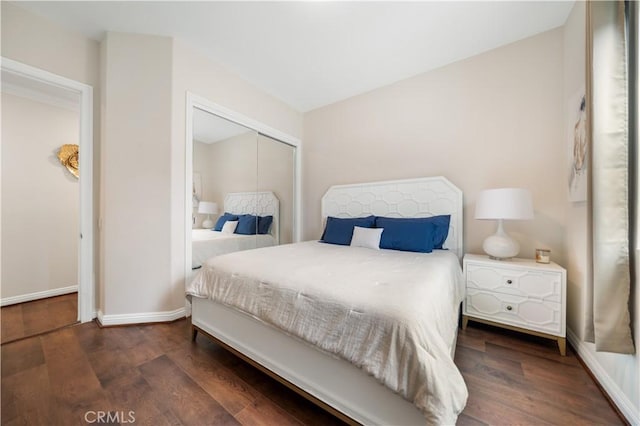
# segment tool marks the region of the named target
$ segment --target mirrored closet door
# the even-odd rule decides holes
[[[193,113],[192,179],[193,183],[191,226],[191,265],[194,272],[209,258],[233,252],[294,242],[295,228],[295,199],[296,147],[278,140],[199,108],[194,108]]]
[[[253,232],[257,221],[244,216],[254,213],[255,195],[257,191],[257,132],[253,130],[200,109],[194,108],[193,115],[193,182],[192,243],[192,268],[198,268],[208,258],[234,251],[257,248],[257,235]]]

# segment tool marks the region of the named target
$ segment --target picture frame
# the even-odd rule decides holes
[[[588,167],[588,140],[586,127],[587,115],[587,108],[585,92],[584,88],[575,93],[569,100],[568,107],[568,120],[567,139],[569,154],[569,174],[568,178],[569,202],[583,202],[587,200],[587,177],[589,172]]]
[[[193,208],[195,211],[198,207],[199,203],[202,199],[202,181],[201,174],[196,172],[197,173],[193,173],[192,186],[192,194]]]

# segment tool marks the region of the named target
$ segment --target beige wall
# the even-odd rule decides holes
[[[217,202],[220,214],[224,213],[224,196],[230,192],[249,192],[257,190],[257,170],[256,166],[257,152],[257,134],[251,131],[225,140],[210,144],[194,141],[193,171],[201,174],[203,200]],[[198,214],[197,222],[198,228],[206,216]],[[213,217],[214,223],[217,217]]]
[[[94,265],[97,278],[99,271],[99,242],[97,224],[97,216],[99,208],[100,168],[100,102],[99,79],[99,44],[95,41],[61,27],[50,21],[26,11],[14,3],[4,1],[0,3],[1,11],[1,50],[2,56],[93,86],[94,108],[94,142],[93,146],[94,158],[93,176],[94,188],[94,232],[95,238]],[[96,292],[96,304],[100,293]]]
[[[587,244],[588,227],[586,203],[567,203],[567,224],[565,232],[568,279],[567,296],[568,305],[567,328],[576,338],[579,353],[617,404],[625,404],[624,414],[635,413],[635,420],[629,419],[632,424],[640,420],[640,355],[623,355],[600,352],[596,352],[593,344],[584,342],[585,312],[585,288],[590,261],[588,257]],[[564,27],[564,106],[568,103],[575,93],[585,87],[585,4],[577,1]],[[635,340],[637,351],[640,335],[640,316],[636,308],[634,322]],[[635,307],[640,306],[640,294],[636,286],[635,298]],[[565,107],[565,120],[568,120],[568,107]],[[567,151],[566,165],[569,161]],[[635,273],[640,274],[640,270]]]
[[[93,86],[97,85],[99,77],[99,52],[98,43],[79,34],[67,30],[48,20],[23,9],[14,2],[3,2],[1,6],[2,17],[1,40],[2,56]]]
[[[66,109],[3,93],[2,98],[2,190],[2,275],[1,298],[7,298],[78,285],[78,257],[79,195],[78,180],[61,165],[56,156],[60,145],[79,142],[79,113]]]
[[[227,193],[234,192],[250,192],[257,191],[258,186],[257,169],[257,132],[249,131],[243,134],[218,142],[209,145],[208,158],[208,181],[203,180],[203,191],[211,196],[212,200],[218,203],[221,213],[224,206],[224,199]]]
[[[291,146],[262,135],[258,135],[258,154],[257,161],[258,171],[257,175],[258,185],[258,191],[273,191],[279,201],[279,208],[280,244],[286,244],[293,242],[293,227],[294,217],[293,212],[295,162],[294,157],[295,148]]]
[[[113,315],[171,311],[181,308],[181,302],[172,298],[173,290],[170,278],[171,252],[171,168],[172,42],[171,38],[109,32],[103,42],[102,70],[103,76],[103,113],[101,210],[102,228],[100,235],[102,242],[104,299],[100,307],[103,315]]]
[[[509,222],[506,226],[520,243],[522,257],[533,257],[535,247],[550,247],[553,259],[564,264],[564,238],[566,199],[565,151],[563,118],[562,29],[557,29],[512,44],[305,114],[304,127],[304,209],[304,239],[317,239],[321,236],[320,200],[329,185],[439,175],[444,175],[463,190],[465,207],[464,222],[465,252],[480,252],[483,239],[494,231],[496,224],[491,221],[473,220],[476,196],[481,189],[500,187],[524,187],[533,190],[535,221]]]

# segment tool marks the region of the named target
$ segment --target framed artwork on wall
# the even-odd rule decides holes
[[[568,137],[569,159],[569,176],[568,180],[569,188],[569,201],[574,202],[582,202],[587,200],[588,147],[588,143],[586,129],[586,119],[587,121],[585,89],[581,89],[569,99],[568,110]]]
[[[192,193],[193,209],[197,209],[200,201],[202,198],[202,188],[201,173],[193,173],[193,180],[192,178],[193,186]]]

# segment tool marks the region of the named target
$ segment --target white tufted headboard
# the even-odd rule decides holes
[[[440,176],[424,178],[379,182],[331,186],[322,199],[322,212],[323,228],[326,216],[341,217],[358,217],[371,215],[393,217],[425,217],[446,214],[451,214],[449,234],[443,247],[452,251],[461,259],[463,255],[463,206],[462,191],[445,178]]]
[[[249,214],[261,216],[273,215],[273,222],[271,226],[270,233],[276,240],[276,245],[279,244],[279,200],[272,191],[266,191],[264,192],[247,192],[229,193],[225,196],[224,203],[224,211],[238,215],[245,214]]]

